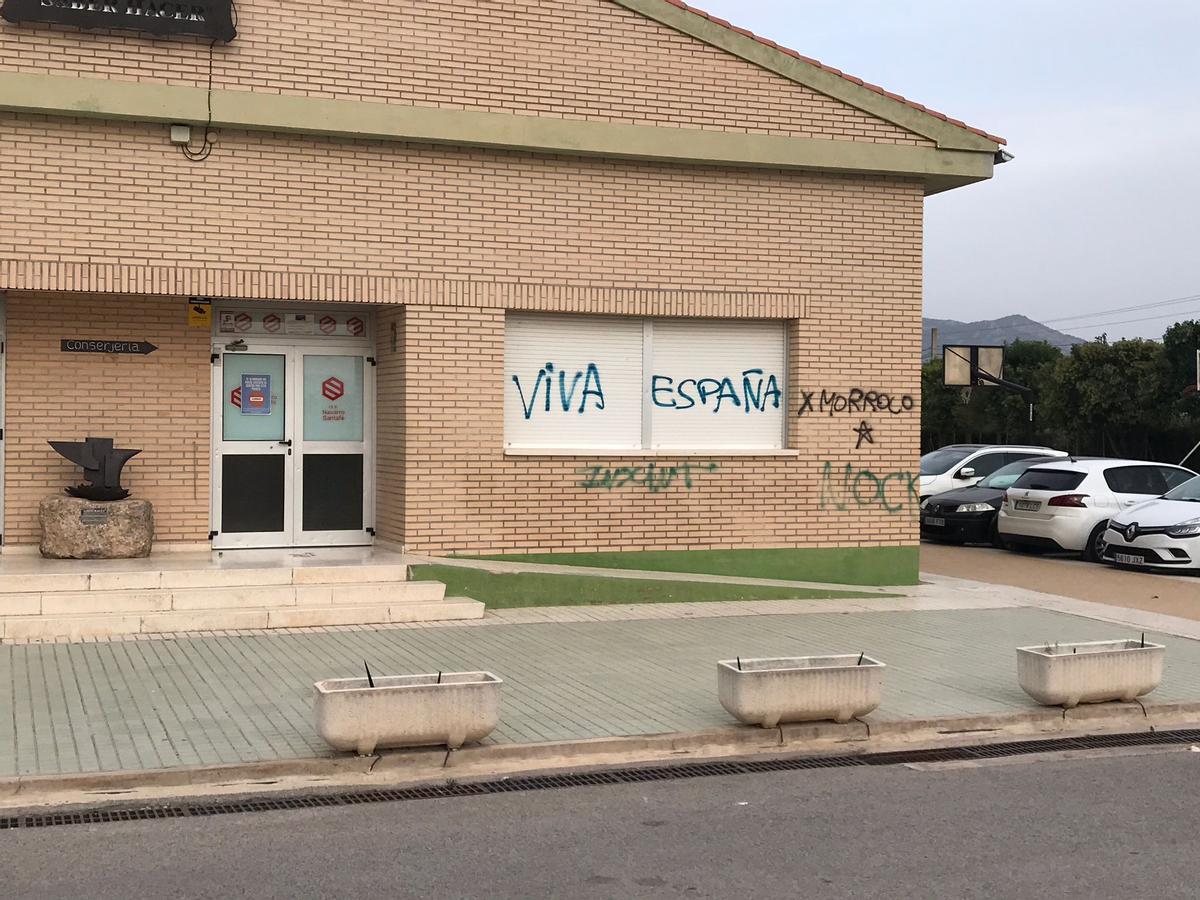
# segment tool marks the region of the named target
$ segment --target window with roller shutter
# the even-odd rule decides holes
[[[776,450],[784,448],[786,345],[783,321],[655,319],[510,312],[505,321],[505,448],[576,451],[629,450]]]

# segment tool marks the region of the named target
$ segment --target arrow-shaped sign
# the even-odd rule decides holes
[[[157,346],[147,341],[68,339],[63,338],[60,343],[61,352],[86,353],[100,353],[136,355],[147,355],[157,350]]]

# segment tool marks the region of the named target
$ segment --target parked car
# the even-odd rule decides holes
[[[1104,560],[1118,565],[1178,569],[1200,569],[1200,476],[1172,489],[1159,498],[1146,501],[1120,513],[1109,522],[1105,537]]]
[[[972,444],[955,444],[940,448],[922,456],[920,460],[920,481],[919,496],[920,500],[955,489],[973,486],[980,480],[1006,465],[1019,460],[1038,456],[1067,457],[1067,453],[1044,447]]]
[[[1003,546],[1012,549],[1053,550],[1079,552],[1086,560],[1099,561],[1103,555],[1107,525],[1124,510],[1164,494],[1194,477],[1196,473],[1178,466],[1144,461],[1094,458],[1070,458],[1031,467],[1025,471],[1007,491],[998,515],[998,533]]]
[[[927,498],[920,506],[920,536],[942,541],[958,543],[989,543],[1000,546],[996,529],[997,515],[1006,491],[1031,466],[1055,461],[1056,457],[1036,456],[1009,463],[981,480],[974,486],[953,490]]]

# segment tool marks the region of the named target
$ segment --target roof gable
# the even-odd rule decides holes
[[[982,150],[981,140],[997,147],[1007,143],[1004,139],[830,66],[678,0],[610,0],[615,3],[770,70],[776,73],[934,141],[940,148]]]

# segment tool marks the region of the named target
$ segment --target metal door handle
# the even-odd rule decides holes
[[[292,445],[292,441],[289,439],[285,440],[282,440],[278,442],[279,445],[289,447],[289,449]]]

